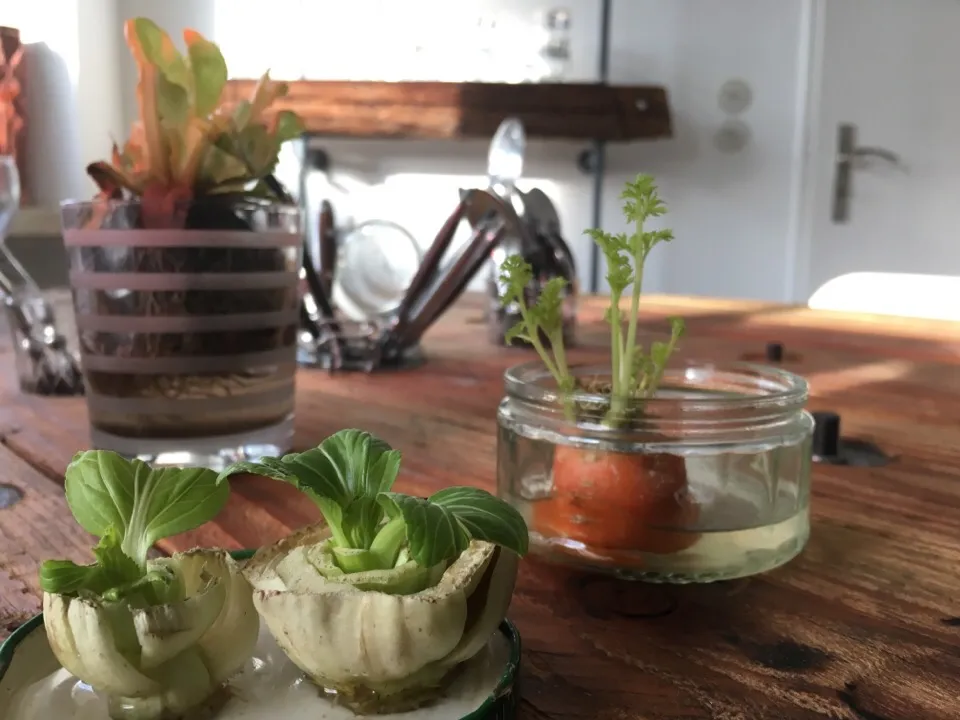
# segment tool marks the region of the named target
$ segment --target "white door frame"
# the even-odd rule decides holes
[[[819,152],[823,142],[834,142],[834,129],[820,127],[820,115],[824,69],[823,65],[827,0],[804,0],[803,17],[799,50],[797,115],[798,120],[794,143],[795,169],[792,182],[785,279],[785,296],[787,301],[806,305],[813,290],[809,287],[811,256],[815,215],[815,193]]]

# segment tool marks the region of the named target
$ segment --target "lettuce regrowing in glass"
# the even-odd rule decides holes
[[[94,549],[95,562],[82,566],[68,560],[46,560],[40,567],[45,629],[54,653],[65,669],[108,697],[111,718],[149,720],[177,716],[210,701],[225,680],[237,671],[252,653],[260,626],[248,584],[227,552],[219,550],[195,550],[166,558],[148,559],[148,551],[156,541],[193,529],[215,517],[228,499],[229,487],[212,470],[195,468],[153,468],[138,460],[128,460],[110,451],[85,451],[74,456],[65,473],[66,500],[78,524],[101,539]]]
[[[335,691],[340,701],[364,714],[410,710],[430,701],[458,666],[475,656],[486,644],[507,611],[515,582],[519,556],[527,552],[529,530],[518,511],[481,489],[451,486],[424,499],[391,491],[401,463],[400,453],[378,438],[358,430],[342,430],[307,452],[233,465],[221,474],[252,473],[289,483],[302,490],[318,507],[326,522],[302,530],[257,552],[243,571],[253,586],[254,605],[286,655],[321,687]]]

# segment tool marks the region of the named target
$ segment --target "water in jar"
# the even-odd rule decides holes
[[[623,503],[611,502],[589,512],[605,514],[591,520],[611,526],[620,524],[632,529],[629,535],[656,538],[656,543],[640,548],[622,544],[607,548],[568,530],[580,520],[571,505],[557,505],[564,499],[554,486],[553,473],[556,435],[547,440],[527,428],[528,437],[501,425],[498,449],[498,493],[522,513],[531,531],[531,552],[558,561],[607,571],[621,576],[658,582],[704,582],[741,577],[766,571],[788,562],[803,549],[809,534],[809,485],[811,454],[809,437],[800,434],[794,438],[729,446],[669,447],[670,454],[679,456],[686,473],[683,502],[695,510],[682,521],[672,518],[640,517],[631,509],[630,486],[621,478],[616,492],[623,493]],[[542,520],[556,510],[567,515],[552,523]]]

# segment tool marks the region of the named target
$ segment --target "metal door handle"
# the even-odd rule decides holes
[[[846,159],[855,162],[859,159],[868,160],[866,159],[875,158],[883,160],[893,165],[899,166],[902,165],[900,156],[896,153],[886,149],[877,147],[859,147],[844,155],[840,155],[840,159]]]
[[[849,220],[852,191],[852,170],[864,168],[871,159],[881,160],[901,169],[905,168],[901,158],[897,153],[884,148],[869,146],[857,146],[857,126],[845,123],[838,126],[837,154],[832,209],[832,220],[837,223],[844,223]]]

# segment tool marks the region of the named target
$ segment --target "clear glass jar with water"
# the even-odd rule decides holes
[[[562,398],[543,364],[536,362],[512,368],[505,373],[505,394],[498,411],[498,493],[523,513],[531,532],[531,552],[549,559],[635,579],[674,583],[707,582],[757,574],[782,565],[801,552],[809,536],[812,418],[803,408],[809,391],[803,378],[774,368],[744,364],[724,365],[692,364],[667,370],[656,396],[631,406],[621,422],[609,423],[610,398],[602,392],[610,375],[610,366],[581,366],[572,368],[582,390]]]

